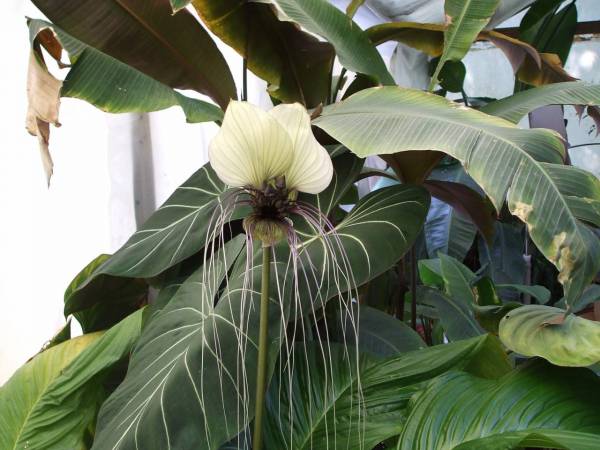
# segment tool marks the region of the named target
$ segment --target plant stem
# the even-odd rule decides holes
[[[270,275],[271,247],[263,247],[263,255],[261,289],[260,317],[259,334],[258,363],[257,368],[256,391],[255,414],[253,440],[253,450],[262,450],[262,421],[264,406],[266,389],[268,345],[268,317],[269,297]]]
[[[417,270],[416,251],[414,243],[410,250],[411,272],[411,287],[410,285],[412,301],[411,306],[411,324],[412,328],[416,331],[417,327],[417,297],[416,299],[417,291]]]

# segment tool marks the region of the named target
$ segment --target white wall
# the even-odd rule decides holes
[[[55,171],[51,186],[47,188],[35,138],[28,135],[24,127],[26,107],[26,76],[29,48],[25,15],[41,17],[27,2],[20,0],[5,0],[0,18],[0,34],[4,43],[0,81],[0,143],[0,282],[0,383],[6,380],[14,370],[34,354],[65,322],[62,314],[63,292],[70,280],[83,266],[100,253],[109,251],[110,236],[108,218],[107,124],[104,114],[80,101],[63,99],[61,113],[62,128],[51,130],[51,148],[55,164]]]

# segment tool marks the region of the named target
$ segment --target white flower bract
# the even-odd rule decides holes
[[[310,118],[305,108],[299,103],[278,105],[268,112],[246,102],[231,101],[227,109],[221,128],[209,145],[209,159],[213,168],[222,181],[233,187],[244,187],[248,186],[260,189],[263,183],[277,177],[285,176],[287,189],[314,194],[321,192],[329,185],[333,174],[332,162],[328,153],[316,140],[310,127]]]

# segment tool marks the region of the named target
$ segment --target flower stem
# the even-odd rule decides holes
[[[253,440],[253,450],[262,450],[262,422],[264,407],[266,389],[268,345],[268,317],[269,297],[270,275],[271,247],[263,247],[263,255],[261,289],[260,317],[259,334],[258,363],[257,368],[256,391],[255,414]]]

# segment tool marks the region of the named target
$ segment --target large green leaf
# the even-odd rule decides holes
[[[34,0],[34,4],[54,23],[73,37],[105,54],[110,56],[173,88],[192,89],[209,96],[224,109],[231,98],[236,98],[235,86],[226,61],[211,38],[189,11],[184,9],[173,15],[169,0]]]
[[[462,59],[468,51],[471,45],[489,21],[494,13],[499,3],[499,0],[445,0],[444,7],[448,26],[444,33],[444,49],[432,78],[429,90],[433,90],[446,61],[457,61]]]
[[[273,0],[284,11],[286,15],[309,31],[321,36],[334,46],[341,64],[349,70],[373,76],[382,84],[395,84],[394,80],[387,69],[381,57],[363,30],[343,13],[326,0]]]
[[[261,250],[256,248],[251,284],[243,285],[246,261],[243,252],[229,279],[229,284],[214,307],[215,287],[220,285],[223,274],[221,258],[213,260],[215,275],[209,274],[206,279],[214,280],[209,287],[203,283],[201,268],[181,286],[165,307],[153,316],[134,353],[127,378],[102,409],[95,449],[113,448],[120,441],[120,448],[136,448],[136,439],[140,447],[150,446],[188,448],[214,448],[234,437],[252,418],[253,393],[256,364],[256,342],[259,319],[258,297],[243,290],[259,284]],[[399,259],[410,246],[422,226],[428,204],[428,195],[421,187],[397,186],[372,193],[363,199],[337,227],[338,236],[347,253],[354,281],[358,285],[386,270]],[[271,270],[278,270],[272,286],[272,303],[269,334],[272,338],[270,353],[274,361],[284,341],[280,326],[286,322],[290,308],[294,320],[302,320],[304,310],[310,311],[323,306],[326,300],[351,287],[342,283],[337,286],[328,276],[336,266],[319,235],[306,235],[299,249],[299,294],[294,303],[289,301],[289,289],[292,285],[288,262],[289,251],[281,244]],[[149,380],[148,371],[150,366],[154,374]]]
[[[416,350],[427,347],[424,342],[417,332],[411,328],[402,321],[386,313],[372,307],[361,305],[359,311],[356,315],[358,319],[357,332],[358,330],[358,348],[361,353],[367,353],[377,357],[389,357]],[[356,334],[352,325],[347,322],[344,332],[345,341],[349,345],[356,342],[355,339]]]
[[[167,200],[148,220],[117,252],[96,268],[82,284],[78,284],[77,289],[68,292],[66,300],[66,312],[71,314],[106,300],[101,296],[107,276],[137,278],[149,278],[157,275],[201,250],[205,245],[207,233],[210,227],[215,225],[217,217],[223,210],[221,202],[226,187],[218,178],[209,165],[205,165],[196,172],[171,195]],[[130,281],[122,281],[124,285]]]
[[[84,44],[50,23],[40,20],[29,20],[30,38],[32,43],[38,41],[48,49],[53,45],[57,48],[63,47],[69,54],[72,64],[61,89],[61,96],[78,98],[84,100],[105,111],[113,113],[134,112],[148,112],[160,110],[176,105],[181,107],[189,123],[221,120],[224,112],[218,107],[204,101],[187,97],[166,85],[155,80],[149,76],[95,49]],[[45,39],[38,39],[41,32]],[[51,35],[45,32],[51,30]]]
[[[295,359],[292,373],[285,372],[274,378],[268,392],[267,419],[265,430],[266,448],[279,449],[287,448],[310,449],[353,450],[359,448],[369,449],[401,431],[406,408],[412,395],[424,387],[424,383],[452,369],[466,370],[481,376],[500,376],[510,368],[496,339],[489,336],[420,350],[375,362],[362,358],[358,361],[353,349],[344,349],[338,346],[322,347],[316,343],[298,344],[298,351],[304,355]],[[357,365],[360,373],[360,393],[357,379]]]
[[[0,446],[3,450],[16,449],[39,449],[58,450],[82,448],[86,429],[93,425],[100,405],[107,395],[105,388],[102,384],[110,373],[111,367],[128,355],[140,334],[142,311],[127,318],[105,333],[92,333],[61,343],[39,354],[16,372],[13,376],[0,390]]]
[[[443,254],[439,254],[439,275],[443,279],[444,293],[428,287],[419,289],[421,301],[436,308],[442,325],[448,338],[453,341],[474,337],[484,333],[484,331],[476,320],[474,307],[478,302],[472,286],[476,276],[465,266],[454,258]],[[437,265],[430,261],[420,261],[419,268],[422,275],[426,280],[435,280]]]
[[[540,356],[555,364],[563,366],[587,366],[600,361],[600,323],[589,320],[570,314],[564,317],[565,311],[561,309],[542,305],[526,305],[512,311],[504,316],[500,323],[499,334],[502,341],[507,347],[516,352],[528,356]]]
[[[508,97],[489,103],[481,108],[481,111],[500,117],[515,123],[519,122],[526,114],[542,106],[557,104],[562,105],[600,105],[600,85],[594,85],[580,81],[571,81],[551,84],[523,91]]]
[[[545,164],[546,169],[557,185],[561,193],[565,198],[573,214],[578,218],[597,227],[600,227],[600,180],[592,173],[572,166],[551,164]]]
[[[85,295],[78,295],[78,289],[85,284],[98,268],[109,259],[110,255],[103,254],[97,257],[78,273],[67,288],[64,295],[65,309],[65,317],[72,313],[80,324],[84,333],[103,330],[110,327],[136,310],[147,300],[148,286],[146,282],[140,279],[122,278],[104,274],[99,275],[95,282],[91,283]],[[93,304],[97,299],[102,299],[101,304]]]
[[[413,398],[409,408],[409,413],[399,440],[398,449],[475,450],[504,450],[531,447],[553,448],[564,439],[565,447],[571,450],[590,450],[597,447],[600,437],[600,384],[598,378],[590,371],[582,369],[567,369],[556,367],[541,361],[520,367],[498,380],[485,380],[462,372],[453,372],[432,381],[426,389]],[[592,435],[595,435],[595,447],[590,446]]]
[[[562,163],[563,144],[556,134],[542,129],[526,130],[520,129],[506,121],[452,103],[441,97],[417,91],[391,87],[363,90],[340,103],[326,108],[314,123],[361,157],[376,154],[389,154],[409,150],[437,150],[446,152],[460,161],[469,175],[480,185],[499,211],[506,200],[510,211],[528,225],[531,238],[540,250],[559,270],[559,280],[565,288],[569,303],[574,301],[600,268],[600,245],[596,237],[578,221],[543,162]]]
[[[290,22],[279,20],[272,6],[244,0],[193,0],[192,4],[208,28],[212,32],[246,59],[248,68],[258,76],[269,83],[268,90],[271,96],[283,102],[299,102],[310,108],[327,103],[329,98],[331,75],[335,54],[332,46],[299,29],[296,25]]]

